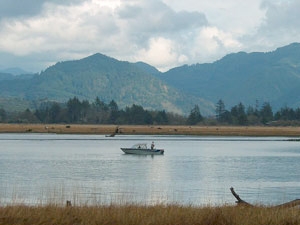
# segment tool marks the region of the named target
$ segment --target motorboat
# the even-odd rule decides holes
[[[147,147],[147,144],[143,143],[136,143],[138,144],[134,144],[132,147],[128,148],[121,148],[122,151],[127,154],[131,154],[146,155],[163,155],[164,153],[164,149],[158,149],[154,148],[154,146],[153,142],[150,148]]]

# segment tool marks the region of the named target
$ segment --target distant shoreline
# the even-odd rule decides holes
[[[185,135],[214,136],[275,136],[300,137],[300,127],[281,127],[259,126],[198,126],[164,125],[113,125],[105,125],[93,124],[89,125],[73,124],[0,124],[0,133],[45,133],[68,134],[89,134],[116,135],[120,134],[129,135]]]

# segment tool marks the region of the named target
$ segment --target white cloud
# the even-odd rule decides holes
[[[49,4],[45,5],[44,14],[23,20],[14,19],[6,21],[3,25],[0,34],[0,50],[17,55],[24,55],[52,51],[56,51],[58,55],[62,52],[75,52],[77,51],[92,52],[96,44],[101,46],[107,46],[108,42],[112,40],[108,38],[119,30],[113,21],[113,17],[110,9],[98,4],[95,0],[93,3],[77,5],[67,7],[58,5]]]
[[[3,0],[0,4],[0,67],[13,67],[21,65],[25,69],[42,70],[52,62],[81,58],[97,52],[103,53],[118,59],[133,61],[144,61],[162,70],[184,64],[208,62],[216,60],[228,53],[245,50],[250,51],[270,50],[300,40],[300,21],[297,14],[300,10],[300,2],[296,0],[270,0],[266,1],[258,0],[217,0],[207,1],[185,0],[70,0],[62,2],[58,0],[44,0],[36,2],[35,0],[23,0],[21,10],[17,1]]]
[[[9,18],[17,17],[23,19],[21,18],[33,16],[39,14],[42,10],[45,3],[53,3],[67,6],[78,3],[82,2],[82,0],[63,0],[65,1],[57,0],[20,0],[18,1],[14,0],[1,0],[0,3],[0,19],[8,17]]]
[[[196,35],[194,40],[189,50],[191,56],[190,58],[193,63],[202,62],[210,62],[218,59],[222,56],[229,52],[234,52],[241,48],[241,43],[237,40],[230,34],[218,29],[217,27],[205,27],[200,30]]]
[[[240,40],[244,43],[245,48],[249,51],[269,51],[282,46],[287,45],[293,42],[299,42],[300,38],[300,20],[298,19],[300,10],[300,2],[296,0],[275,0],[271,1],[262,1],[261,7],[265,12],[265,17],[264,17],[260,26],[255,33],[246,35]]]
[[[139,60],[150,63],[150,64],[155,65],[162,70],[170,69],[172,67],[170,66],[175,66],[174,62],[182,61],[183,60],[182,56],[177,55],[176,44],[171,40],[166,39],[161,37],[160,37],[158,38],[153,38],[149,40],[149,46],[145,49],[141,49],[136,57],[136,60],[139,61]]]
[[[257,28],[261,22],[261,20],[264,16],[264,11],[260,7],[262,0],[222,0],[201,1],[191,0],[187,0],[183,1],[179,0],[162,0],[176,10],[180,10],[197,11],[205,13],[210,25],[231,33],[236,34],[243,34]]]
[[[262,4],[262,8],[266,10],[266,15],[264,23],[260,30],[261,31],[277,33],[281,33],[281,35],[286,35],[284,34],[290,35],[289,32],[295,33],[299,33],[300,29],[299,10],[300,12],[300,2],[295,0],[293,1],[284,1],[276,3],[272,2],[267,2],[267,1]],[[286,32],[282,34],[281,31],[286,31]]]
[[[205,16],[201,13],[193,12],[175,12],[159,0],[151,1],[114,1],[92,0],[73,5],[59,5],[51,3],[45,3],[39,15],[20,20],[19,18],[8,19],[2,22],[3,26],[0,32],[0,51],[12,54],[18,56],[23,56],[43,53],[56,57],[57,61],[66,60],[65,56],[73,56],[86,55],[99,52],[118,58],[126,60],[133,59],[138,59],[138,55],[149,63],[155,62],[154,66],[156,66],[161,69],[170,67],[188,59],[184,53],[177,52],[171,45],[179,45],[178,41],[182,40],[181,36],[195,28],[205,26],[207,23]],[[157,52],[167,57],[165,59],[157,60]]]

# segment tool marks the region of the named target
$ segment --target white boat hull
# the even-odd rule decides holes
[[[122,151],[127,154],[131,154],[146,155],[162,155],[164,154],[164,150],[162,149],[144,149],[128,148],[121,148]]]

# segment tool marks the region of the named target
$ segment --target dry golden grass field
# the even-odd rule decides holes
[[[288,209],[284,208],[250,207],[231,206],[211,207],[179,206],[181,205],[161,205],[149,206],[127,205],[119,206],[115,205],[103,206],[87,206],[65,207],[52,205],[44,206],[24,206],[10,206],[0,207],[0,225],[10,225],[14,224],[23,225],[90,225],[171,225],[296,225],[300,224],[300,213],[299,209],[292,208]]]
[[[46,133],[69,134],[104,134],[106,135],[115,133],[116,129],[118,129],[118,134],[144,134],[149,135],[153,134],[160,135],[158,134],[164,135],[168,134],[173,135],[211,135],[234,136],[284,136],[295,137],[300,136],[300,127],[282,127],[260,126],[178,126],[166,125],[158,126],[150,125],[152,126],[142,125],[122,125],[118,126],[114,125],[89,125],[67,124],[0,124],[0,133],[22,133],[26,132],[30,133]]]

